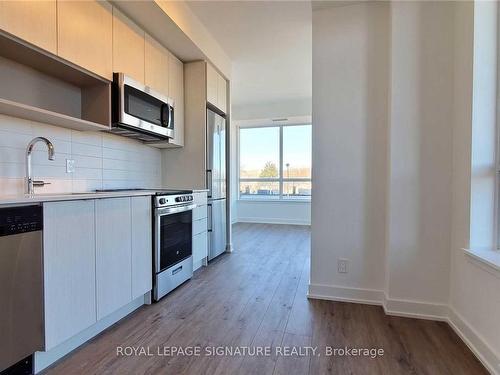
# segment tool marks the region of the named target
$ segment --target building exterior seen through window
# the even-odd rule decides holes
[[[312,128],[310,124],[303,125],[285,125],[261,127],[240,128],[239,133],[239,199],[280,199],[309,200],[311,196],[311,158]]]

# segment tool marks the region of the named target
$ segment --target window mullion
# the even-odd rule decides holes
[[[279,199],[283,199],[283,125],[280,125],[279,130],[280,130],[279,135]]]

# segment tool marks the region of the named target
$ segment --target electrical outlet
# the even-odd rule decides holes
[[[74,173],[75,169],[75,161],[72,159],[66,159],[66,173]]]
[[[339,258],[338,261],[338,273],[348,273],[348,259]]]

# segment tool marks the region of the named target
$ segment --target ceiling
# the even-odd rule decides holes
[[[312,34],[311,3],[307,1],[187,1],[189,6],[195,14],[221,46],[230,58],[232,63],[232,98],[233,108],[252,105],[286,102],[295,102],[302,99],[310,101],[312,93]]]

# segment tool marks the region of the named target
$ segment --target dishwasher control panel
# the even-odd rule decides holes
[[[37,205],[35,206],[24,206],[14,207],[0,208],[0,236],[5,236],[34,231],[42,230],[43,226],[43,213],[42,206]]]

